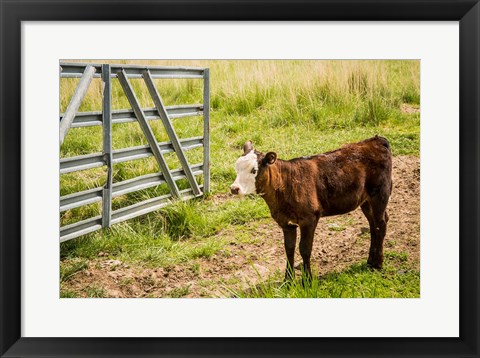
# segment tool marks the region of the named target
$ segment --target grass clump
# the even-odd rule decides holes
[[[72,277],[78,272],[85,270],[88,266],[88,261],[84,259],[77,258],[63,264],[60,268],[60,282],[64,282],[68,280]]]
[[[235,297],[240,298],[401,298],[420,298],[420,273],[416,270],[412,270],[407,267],[403,258],[405,254],[391,252],[386,258],[383,269],[379,271],[373,270],[365,263],[354,264],[342,271],[330,273],[321,277],[315,274],[310,283],[304,284],[305,277],[298,278],[290,282],[283,282],[283,273],[278,272],[260,283],[261,284],[251,285],[247,290],[238,291],[226,289]]]
[[[66,289],[62,289],[61,287],[60,294],[60,298],[77,298],[79,297],[78,294],[74,291]]]
[[[174,298],[180,298],[186,296],[190,291],[190,286],[187,285],[182,287],[176,288],[172,290],[168,293],[167,297]]]
[[[85,295],[90,298],[102,298],[107,297],[107,292],[104,288],[99,286],[99,285],[94,284],[88,286],[84,289]]]

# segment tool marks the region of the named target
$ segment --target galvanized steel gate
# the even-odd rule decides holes
[[[168,67],[125,65],[67,63],[60,63],[60,78],[81,78],[77,87],[64,114],[60,114],[60,146],[62,144],[69,128],[103,125],[103,152],[60,159],[60,174],[67,173],[103,166],[107,167],[107,183],[102,187],[66,195],[60,198],[60,212],[97,202],[102,201],[102,215],[60,227],[60,242],[68,240],[116,223],[153,211],[165,206],[173,199],[186,199],[200,196],[209,191],[210,182],[209,175],[210,150],[209,145],[209,68]],[[165,107],[154,83],[153,79],[204,79],[203,104],[184,105]],[[161,172],[141,176],[120,182],[112,183],[113,164],[149,157],[154,155]],[[149,145],[112,150],[112,123],[124,123],[138,121]],[[112,198],[165,183],[169,186],[170,194],[154,198],[112,211]],[[203,137],[179,139],[173,127],[170,119],[203,114],[204,123]],[[101,77],[103,84],[102,112],[77,112],[91,82],[94,77]],[[129,80],[133,78],[143,78],[156,108],[141,108]],[[111,85],[112,78],[118,78],[132,109],[112,110]],[[158,143],[149,124],[149,120],[161,120],[170,141]],[[203,146],[203,164],[190,165],[183,151]],[[165,160],[164,153],[175,152],[181,164],[181,168],[170,170]],[[191,185],[189,189],[179,190],[176,181],[185,177]],[[199,185],[195,176],[203,174],[203,186]]]

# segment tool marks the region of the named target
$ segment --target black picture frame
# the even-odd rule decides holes
[[[2,357],[67,357],[71,356],[82,357],[108,356],[113,357],[173,356],[182,357],[198,356],[253,357],[280,356],[397,357],[479,357],[480,322],[479,317],[480,286],[479,215],[480,130],[479,121],[480,85],[479,77],[480,55],[480,6],[477,0],[326,0],[256,0],[197,0],[167,1],[151,0],[126,0],[119,2],[103,0],[84,1],[76,0],[28,0],[22,1],[0,0],[1,31],[0,48],[1,83],[0,92],[0,261],[0,353]],[[21,182],[21,21],[90,21],[121,20],[151,21],[156,20],[271,20],[386,21],[459,21],[460,31],[460,292],[460,338],[201,338],[21,338]]]

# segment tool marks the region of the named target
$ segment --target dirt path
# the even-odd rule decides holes
[[[248,243],[240,243],[234,239],[231,231],[225,230],[217,234],[218,240],[227,240],[226,249],[218,252],[209,259],[199,259],[194,263],[187,263],[168,268],[150,269],[129,266],[117,260],[98,259],[89,262],[88,268],[75,274],[63,287],[85,296],[85,288],[92,285],[101,286],[108,297],[222,297],[229,296],[229,289],[238,289],[254,283],[278,270],[283,271],[286,264],[282,231],[272,219],[246,225],[245,230],[262,239]],[[393,176],[394,186],[388,209],[390,217],[385,244],[385,252],[407,253],[409,265],[419,270],[420,260],[420,162],[418,157],[408,156],[401,156],[393,158]],[[368,224],[360,209],[346,215],[321,219],[316,231],[312,257],[312,267],[321,275],[330,272],[339,271],[355,263],[366,261],[369,245],[369,235]],[[302,261],[296,249],[296,263]]]

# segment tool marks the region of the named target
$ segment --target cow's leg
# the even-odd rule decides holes
[[[285,275],[285,281],[290,280],[294,278],[294,256],[296,244],[297,234],[297,227],[295,226],[289,225],[282,228],[284,235],[284,243],[287,260]]]
[[[361,207],[362,211],[366,217],[368,221],[369,225],[371,240],[368,261],[367,259],[367,264],[372,267],[373,258],[375,254],[374,252],[376,245],[377,247],[376,241],[377,233],[374,222],[372,209],[370,204],[368,201],[361,205]]]
[[[303,261],[303,269],[306,279],[310,280],[312,276],[310,264],[310,261],[312,249],[315,230],[318,222],[318,218],[313,219],[300,224],[301,237],[300,244],[300,253],[302,257]]]
[[[388,217],[386,210],[386,206],[388,202],[388,196],[385,200],[381,200],[381,196],[373,199],[367,204],[362,205],[362,210],[366,215],[370,225],[371,237],[371,242],[368,260],[368,265],[376,269],[381,269],[383,264],[384,257],[383,252],[383,245],[386,232]]]

